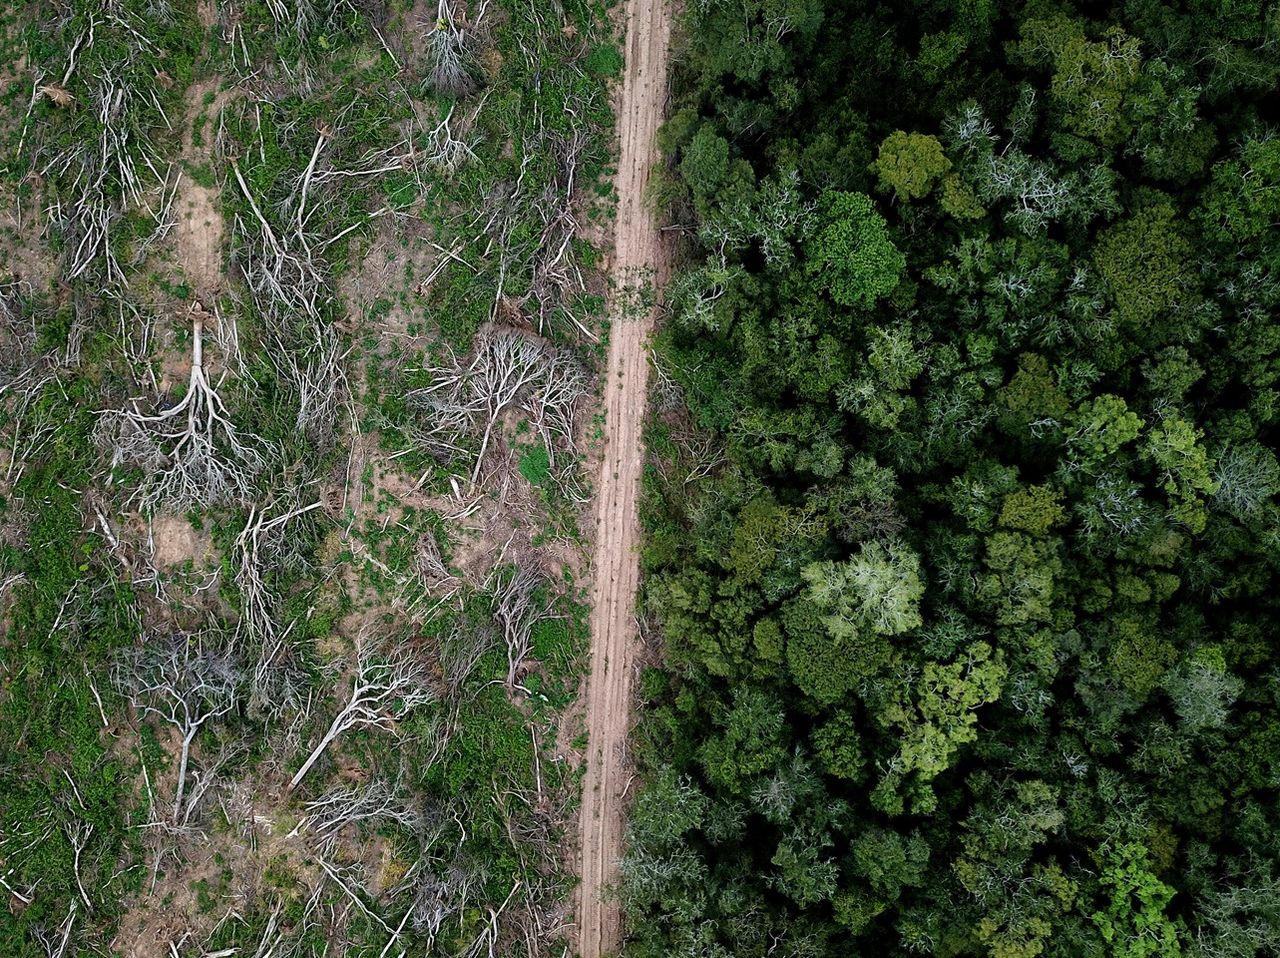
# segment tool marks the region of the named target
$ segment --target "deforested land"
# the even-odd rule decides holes
[[[587,736],[579,703],[587,668],[593,489],[605,432],[597,414],[608,331],[615,152],[614,99],[623,64],[618,19],[602,4],[376,0],[75,0],[4,5],[0,45],[0,797],[0,951],[6,958],[267,956],[560,955],[576,947],[577,819]]]

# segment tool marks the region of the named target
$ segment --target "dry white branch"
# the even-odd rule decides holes
[[[187,391],[178,404],[151,416],[136,409],[99,411],[98,443],[111,452],[111,467],[126,463],[140,467],[148,474],[132,497],[147,510],[164,503],[180,511],[195,506],[246,501],[251,495],[253,478],[266,466],[268,444],[257,437],[243,435],[234,424],[219,391],[223,382],[211,383],[205,369],[203,355],[203,311],[193,308],[192,362]]]
[[[235,710],[243,676],[229,652],[218,644],[188,634],[178,633],[164,638],[151,638],[140,646],[123,650],[115,662],[113,680],[118,690],[128,698],[134,707],[174,728],[180,735],[180,757],[171,819],[176,826],[181,820],[192,744],[203,727]]]
[[[470,481],[473,487],[480,476],[495,430],[505,412],[518,402],[528,414],[546,442],[550,456],[555,436],[572,441],[572,426],[577,403],[587,391],[585,377],[578,363],[539,339],[511,329],[487,329],[477,336],[471,359],[465,365],[450,354],[446,364],[429,369],[435,382],[409,394],[409,400],[423,412],[424,421],[416,431],[417,440],[432,454],[444,462],[475,456]],[[478,450],[472,455],[465,443],[478,438]]]
[[[236,539],[234,545],[236,560],[235,582],[242,599],[242,624],[250,637],[260,642],[274,639],[278,630],[275,623],[274,611],[278,598],[267,584],[268,569],[283,560],[287,550],[285,530],[288,523],[322,506],[321,501],[302,506],[287,499],[275,516],[269,514],[275,510],[274,503],[262,508],[252,506],[244,527]]]
[[[416,708],[431,701],[436,697],[430,686],[428,673],[405,649],[381,648],[363,633],[357,641],[355,670],[349,695],[325,733],[289,783],[288,790],[293,791],[333,741],[352,728],[377,728],[391,731],[397,722]]]
[[[78,891],[87,911],[92,911],[92,904],[85,889],[81,875],[81,858],[95,830],[95,826],[90,822],[80,817],[64,822],[64,832],[73,851],[73,873]]]
[[[481,658],[497,642],[498,634],[490,624],[472,624],[460,619],[440,640],[439,653],[439,662],[446,689],[451,698],[457,697]]]
[[[72,932],[74,928],[79,902],[74,899],[69,904],[67,914],[59,926],[56,932],[51,934],[44,927],[37,927],[32,930],[33,936],[48,958],[66,958],[71,941]]]
[[[468,68],[467,32],[455,16],[449,0],[438,0],[437,18],[428,39],[430,62],[428,81],[433,89],[440,94],[453,97],[465,96],[475,90],[476,84]]]
[[[448,111],[438,124],[426,133],[426,148],[425,159],[428,164],[446,173],[453,173],[467,162],[476,158],[472,146],[457,136],[451,125],[456,104],[450,104]]]
[[[506,577],[497,575],[493,590],[495,597],[494,618],[501,629],[507,650],[508,670],[506,684],[509,689],[518,688],[517,677],[521,666],[532,647],[532,629],[537,622],[546,617],[550,610],[549,600],[540,606],[534,602],[535,597],[546,581],[541,572],[520,565],[512,576]]]
[[[396,786],[384,779],[376,779],[366,784],[332,788],[316,799],[306,804],[306,814],[291,834],[297,834],[306,831],[316,835],[326,846],[343,830],[353,825],[372,820],[393,821],[413,831],[420,827],[420,817],[401,797]]]

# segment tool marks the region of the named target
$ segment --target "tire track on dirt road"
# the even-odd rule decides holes
[[[610,337],[603,391],[605,422],[604,452],[596,487],[591,629],[591,665],[585,705],[588,748],[580,817],[581,864],[577,914],[578,948],[581,958],[596,958],[617,952],[621,942],[621,906],[611,892],[616,885],[624,835],[627,776],[623,751],[631,723],[632,673],[640,640],[634,612],[639,575],[637,500],[644,459],[642,436],[647,399],[648,345],[655,321],[655,308],[637,309],[642,288],[650,282],[659,291],[666,272],[660,234],[645,199],[651,171],[659,160],[655,135],[663,118],[667,92],[668,52],[672,14],[669,0],[625,0],[625,67],[618,111],[620,146],[615,184],[618,198],[611,280]]]

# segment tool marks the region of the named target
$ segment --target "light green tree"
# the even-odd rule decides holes
[[[936,137],[919,133],[908,133],[900,130],[889,135],[880,145],[877,158],[873,166],[882,190],[893,190],[898,199],[904,201],[923,198],[932,190],[936,182],[951,170],[951,164],[944,154],[942,146]]]
[[[1137,327],[1147,327],[1178,303],[1186,289],[1194,250],[1177,220],[1174,208],[1167,200],[1147,206],[1128,218],[1108,228],[1101,233],[1093,251],[1093,262],[1109,289],[1119,321]]]
[[[847,306],[871,307],[877,299],[887,296],[895,289],[906,264],[905,258],[890,240],[885,222],[868,196],[860,193],[828,192],[819,201],[818,220],[822,225],[806,245],[807,271],[816,277],[835,302]]]
[[[1214,464],[1200,441],[1204,433],[1182,418],[1174,416],[1168,418],[1148,432],[1142,453],[1156,466],[1161,489],[1172,497],[1172,514],[1193,532],[1203,532],[1207,521],[1207,511],[1203,499],[1205,495],[1212,496],[1217,490],[1217,483],[1212,476]]]
[[[862,546],[857,555],[843,562],[818,562],[805,567],[802,574],[808,588],[808,596],[815,606],[825,611],[822,621],[834,639],[853,638],[864,630],[887,636],[898,635],[922,624],[918,606],[923,593],[918,556],[904,544],[871,542]]]
[[[900,735],[897,755],[888,763],[886,773],[873,794],[873,803],[885,813],[900,814],[903,804],[897,789],[908,776],[915,776],[918,785],[924,786],[948,768],[959,749],[977,738],[978,708],[998,700],[1007,671],[1002,654],[983,641],[969,644],[958,659],[950,663],[928,662],[914,688],[901,687],[878,711],[877,718],[885,726],[896,729]],[[932,792],[917,788],[917,811],[929,811],[932,804]]]
[[[1052,69],[1051,96],[1063,113],[1066,127],[1073,132],[1110,146],[1118,145],[1127,135],[1131,126],[1123,108],[1128,95],[1140,78],[1142,63],[1139,41],[1118,27],[1109,28],[1098,41],[1089,39],[1082,22],[1059,15],[1049,18],[1028,20],[1022,26],[1018,52],[1031,63],[1047,63]]]
[[[1109,896],[1105,909],[1094,912],[1091,917],[1109,946],[1111,958],[1180,958],[1182,953],[1177,924],[1165,913],[1175,891],[1152,874],[1147,847],[1134,843],[1126,843],[1105,850],[1102,854],[1103,871],[1100,881]]]

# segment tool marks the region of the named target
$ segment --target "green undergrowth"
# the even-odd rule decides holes
[[[60,423],[56,436],[39,456],[26,461],[10,498],[0,503],[0,524],[23,529],[24,541],[0,543],[0,582],[21,576],[0,598],[0,837],[0,859],[11,887],[39,889],[29,906],[0,910],[0,952],[20,958],[38,953],[29,935],[32,927],[57,927],[78,897],[71,834],[77,828],[91,826],[90,843],[81,865],[81,880],[95,892],[95,911],[85,918],[95,930],[106,932],[120,912],[119,904],[137,883],[138,874],[123,870],[136,851],[137,836],[128,829],[133,786],[128,767],[113,750],[96,700],[100,697],[111,715],[118,715],[118,703],[104,675],[112,651],[133,641],[139,616],[132,590],[118,577],[118,566],[99,534],[84,531],[84,496],[95,457],[87,439],[92,420],[84,401],[88,384],[72,375],[44,387],[30,412],[34,419]],[[10,425],[0,413],[0,430]]]

